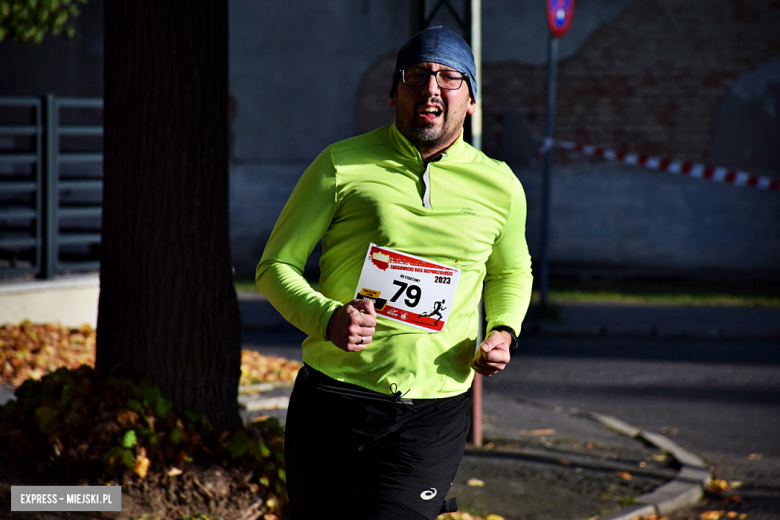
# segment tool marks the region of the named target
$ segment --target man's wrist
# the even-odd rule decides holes
[[[338,310],[344,306],[344,305],[338,302],[334,302],[337,303],[327,310],[323,318],[321,329],[322,336],[325,341],[330,341],[330,326],[335,314]]]
[[[513,329],[507,326],[500,325],[493,327],[492,331],[502,331],[507,333],[511,336],[511,341],[509,347],[510,355],[512,355],[518,347],[518,341],[517,336]]]

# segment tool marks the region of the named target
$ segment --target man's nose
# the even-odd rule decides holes
[[[428,77],[428,81],[423,86],[422,91],[422,95],[432,96],[440,94],[440,89],[437,80],[436,75],[430,74]]]

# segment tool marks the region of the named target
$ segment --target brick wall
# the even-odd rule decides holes
[[[613,21],[598,28],[574,55],[559,63],[556,117],[556,136],[561,139],[687,160],[705,161],[711,144],[718,110],[735,78],[780,54],[780,0],[634,0]],[[546,67],[504,63],[484,65],[483,73],[484,139],[486,153],[495,152],[501,144],[504,116],[509,110],[522,114],[535,134],[542,136],[544,129],[547,75]]]

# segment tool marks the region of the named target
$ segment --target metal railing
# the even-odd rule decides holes
[[[39,97],[0,97],[0,276],[31,274],[48,280],[58,274],[99,268],[100,225],[102,210],[102,115],[103,101],[99,98],[58,98],[51,94]]]

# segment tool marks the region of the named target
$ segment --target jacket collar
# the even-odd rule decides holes
[[[421,162],[423,162],[419,151],[397,127],[395,121],[389,128],[390,140],[394,148],[405,157],[413,158]],[[442,161],[455,159],[461,155],[466,151],[467,144],[463,138],[463,130],[453,144],[443,152]]]

